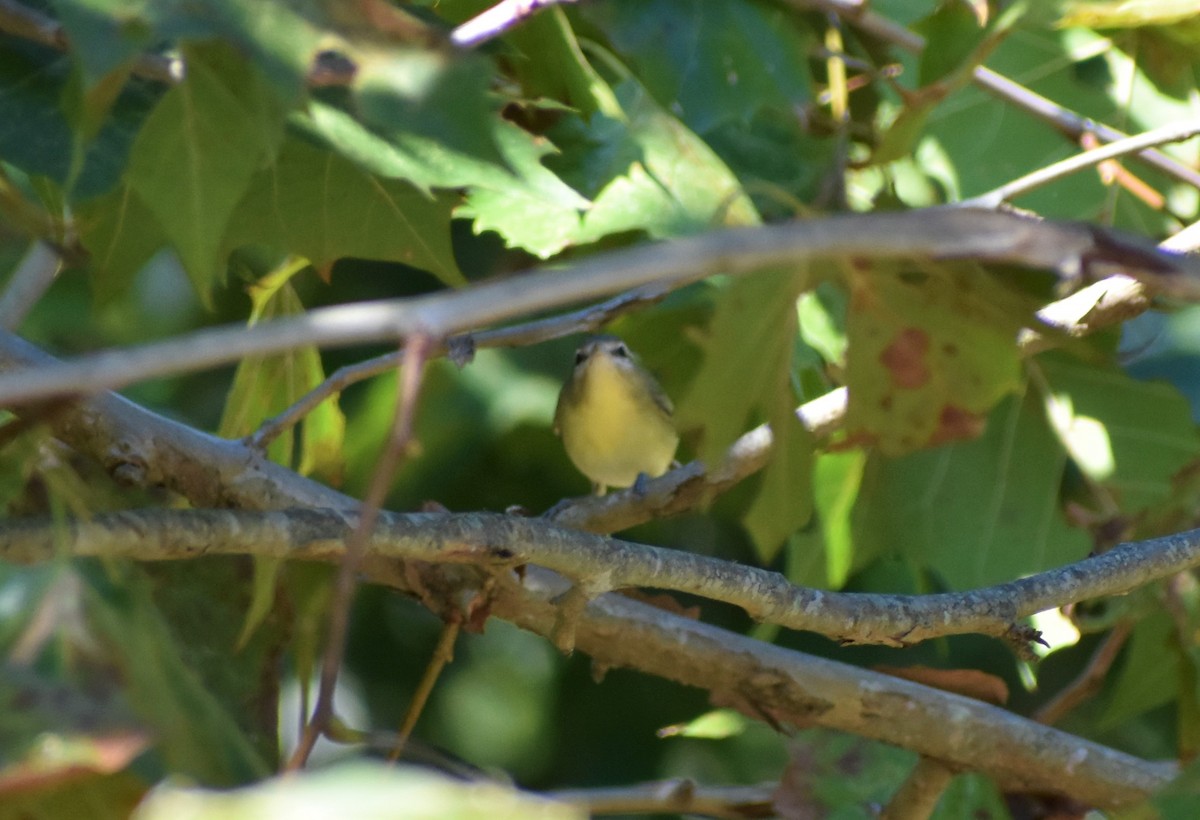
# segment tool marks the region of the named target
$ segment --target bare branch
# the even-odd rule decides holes
[[[0,376],[0,404],[5,406],[114,388],[144,379],[220,365],[252,355],[269,355],[304,345],[334,347],[393,340],[417,333],[442,338],[535,313],[651,284],[679,287],[718,273],[741,274],[764,268],[852,256],[861,259],[971,259],[982,262],[1016,264],[1053,271],[1068,279],[1099,277],[1120,270],[1168,295],[1187,300],[1200,298],[1200,259],[1164,253],[1139,238],[1091,225],[1033,220],[1016,215],[969,209],[940,208],[921,211],[847,215],[751,228],[731,229],[594,256],[565,270],[539,270],[457,291],[407,299],[337,306],[270,322],[205,330],[160,343],[92,355],[48,368]]]
[[[15,330],[53,282],[63,267],[62,257],[52,247],[41,240],[34,241],[11,275],[0,298],[0,329]]]
[[[668,613],[619,595],[603,595],[586,605],[575,625],[575,645],[606,666],[627,666],[712,691],[716,700],[758,718],[768,715],[779,724],[817,724],[900,745],[941,761],[993,774],[1007,784],[1075,797],[1101,806],[1129,802],[1164,784],[1174,771],[1172,764],[1149,764],[965,697],[893,677],[790,651]],[[49,522],[13,521],[0,530],[3,558],[20,561],[45,559],[67,550],[75,554],[152,560],[247,552],[307,560],[340,561],[345,551],[344,542],[359,522],[353,513],[303,510],[254,513],[224,510],[150,510],[122,512],[56,527]],[[390,559],[363,564],[370,578],[395,584],[394,558],[417,558],[426,562],[490,563],[494,570],[526,561],[533,545],[544,555],[563,554],[569,544],[603,552],[595,561],[623,572],[630,556],[640,553],[644,563],[715,564],[736,583],[769,585],[768,573],[669,550],[629,545],[550,527],[535,521],[485,514],[416,514],[382,519],[368,545],[374,556]],[[1078,581],[1103,575],[1102,564],[1124,565],[1150,554],[1184,567],[1183,554],[1200,561],[1200,532],[1126,546],[1071,567],[976,593],[912,598],[796,591],[815,609],[832,610],[861,626],[864,601],[890,609],[910,603],[940,617],[950,603],[952,619],[981,595],[1007,594],[1028,604],[1027,590],[1080,589]],[[497,572],[491,598],[492,613],[548,637],[555,629],[558,599],[569,585],[560,575],[527,566],[520,581],[515,573]],[[479,587],[479,575],[444,574],[444,594],[452,601]]]
[[[793,586],[782,574],[689,552],[634,543],[556,527],[541,520],[479,512],[391,514],[381,519],[362,549],[378,561],[413,560],[436,564],[468,564],[497,570],[531,563],[546,568],[599,591],[644,587],[684,592],[738,606],[757,620],[821,634],[842,642],[907,646],[938,636],[972,633],[1005,637],[1018,619],[1073,602],[1121,593],[1200,565],[1200,530],[1127,544],[1079,562],[995,586],[959,593],[904,595],[832,592]],[[0,556],[15,562],[49,561],[57,547],[77,555],[169,560],[212,554],[245,554],[303,560],[339,560],[362,517],[339,511],[309,509],[267,513],[225,510],[130,510],[72,523],[59,532],[47,522],[14,520],[0,525]]]
[[[913,683],[767,645],[616,596],[601,596],[585,609],[576,625],[576,646],[604,665],[633,667],[691,685],[750,699],[783,722],[817,723],[904,746],[947,762],[995,774],[1009,786],[1071,795],[1101,807],[1136,800],[1164,784],[1175,772],[1174,766],[1141,761],[1060,732],[1046,730],[1002,710]],[[220,440],[160,417],[116,396],[101,396],[66,407],[46,421],[58,436],[104,463],[119,477],[172,487],[198,505],[241,506],[252,510],[268,507],[339,507],[349,529],[355,501],[255,455],[239,443]],[[555,629],[556,609],[550,602],[569,586],[560,575],[527,567],[523,587],[503,583],[491,599],[492,613],[547,636]],[[0,333],[0,366],[38,366],[54,360],[14,336]],[[405,589],[404,576],[393,561],[366,562],[363,569],[371,580]],[[479,576],[445,564],[438,570],[450,595],[456,588],[467,594],[478,586]],[[336,561],[343,545],[327,541],[323,556],[319,544],[310,544],[311,559]],[[207,550],[215,541],[201,536]]]
[[[397,468],[407,456],[412,443],[416,406],[432,341],[423,335],[409,339],[405,348],[395,412],[386,447],[379,459],[352,531],[344,535],[345,547],[339,563],[329,610],[329,624],[322,660],[317,701],[286,768],[292,770],[303,767],[319,736],[326,731],[333,717],[333,706],[336,684],[343,660],[348,634],[351,608],[357,586],[357,576]]]
[[[459,25],[450,35],[451,42],[462,48],[473,48],[501,35],[543,9],[551,6],[577,2],[577,0],[501,0],[501,2]]]
[[[656,609],[622,596],[608,595],[591,602],[576,626],[576,647],[605,665],[630,667],[711,692],[718,703],[735,706],[757,720],[766,714],[781,725],[821,725],[908,748],[951,765],[990,774],[1005,788],[1065,795],[1098,807],[1129,804],[1164,786],[1178,771],[1173,763],[1150,763],[1035,723],[988,704],[893,677],[773,646]],[[507,584],[493,599],[493,614],[548,637],[554,629],[555,607],[550,602],[563,588],[546,573],[528,572],[523,587]]]
[[[671,814],[690,815],[737,820],[754,817],[774,817],[773,800],[778,784],[770,783],[754,786],[703,786],[690,779],[677,779],[622,787],[555,790],[544,794],[552,799],[583,807],[590,816],[621,814]]]
[[[1134,136],[1126,137],[1047,166],[962,203],[965,207],[995,208],[1021,195],[1108,160],[1138,152],[1149,147],[1188,139],[1200,133],[1200,119],[1182,122],[1171,123]]]

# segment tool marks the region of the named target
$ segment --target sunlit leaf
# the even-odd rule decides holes
[[[853,276],[848,321],[847,383],[849,394],[846,427],[851,440],[875,443],[883,453],[897,455],[931,445],[979,435],[988,411],[1005,395],[1018,387],[1020,371],[1015,335],[1022,317],[1006,315],[993,304],[979,272],[960,272],[949,276],[917,274],[903,278],[881,271]]]
[[[933,571],[954,589],[968,589],[998,583],[1084,558],[1092,546],[1085,532],[1068,527],[1059,509],[1058,495],[1067,461],[1047,423],[1040,398],[1026,388],[1024,395],[1006,398],[988,417],[982,437],[894,459],[874,454],[868,462],[859,490],[853,525],[855,548],[873,554],[894,553]]]
[[[296,816],[300,814],[335,815],[372,820],[422,820],[435,817],[471,820],[582,820],[587,812],[564,803],[557,803],[489,781],[464,781],[416,767],[400,767],[361,761],[312,772],[272,779],[250,788],[229,792],[204,791],[182,785],[158,790],[135,813],[137,820],[249,820],[256,818]]]

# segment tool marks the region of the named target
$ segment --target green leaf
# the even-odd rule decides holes
[[[212,286],[222,276],[221,251],[231,215],[258,168],[274,150],[274,141],[282,135],[282,120],[272,114],[260,82],[220,52],[189,51],[187,78],[165,95],[146,122],[135,144],[127,176],[130,185],[156,218],[178,254],[201,298],[208,300]]]
[[[0,119],[0,157],[32,176],[45,176],[80,198],[98,195],[112,188],[122,172],[136,131],[157,96],[142,84],[125,85],[118,95],[113,87],[94,89],[96,95],[87,102],[92,106],[88,114],[74,84],[71,61],[58,52],[0,34],[0,100],[5,115]],[[103,119],[100,111],[111,104],[111,115]]]
[[[310,346],[293,349],[279,356],[248,356],[238,365],[217,434],[226,438],[236,438],[250,434],[264,421],[281,412],[325,379],[318,348]],[[268,454],[273,460],[290,467],[297,461],[295,454],[298,446],[301,454],[296,469],[303,475],[317,473],[336,484],[342,479],[345,418],[334,395],[321,402],[305,416],[299,434],[294,427],[284,431],[268,445]],[[290,282],[291,278],[308,267],[306,261],[293,258],[250,288],[252,306],[250,325],[265,320],[303,314],[303,307]],[[251,599],[238,641],[238,647],[244,647],[275,605],[279,574],[284,565],[282,560],[255,556],[253,561],[254,577],[251,586]]]
[[[425,192],[434,188],[466,188],[476,204],[481,204],[486,214],[476,214],[473,205],[463,206],[458,215],[485,220],[476,224],[476,231],[492,228],[512,234],[504,237],[513,245],[524,245],[537,254],[563,245],[562,235],[577,229],[579,215],[590,203],[541,164],[541,158],[555,149],[544,137],[536,137],[495,114],[486,125],[504,160],[501,164],[454,150],[416,133],[393,133],[387,139],[371,131],[339,108],[314,102],[305,116],[294,119],[300,128],[375,175],[406,180]]]
[[[953,589],[968,589],[1005,581],[1084,558],[1092,547],[1087,534],[1067,526],[1059,510],[1059,491],[1067,461],[1048,426],[1039,397],[1027,387],[1022,393],[1004,400],[989,416],[982,437],[896,458],[872,454],[864,473],[857,500],[853,529],[856,551],[897,553],[920,567],[930,568]]]
[[[456,211],[456,216],[472,219],[476,233],[492,230],[498,233],[510,247],[520,247],[544,259],[572,243],[579,232],[580,214],[591,204],[541,163],[543,158],[557,153],[557,149],[545,137],[534,137],[511,123],[500,122],[494,134],[508,165],[518,176],[517,184],[498,185],[491,180],[481,180],[469,188],[464,202]]]
[[[1187,400],[1175,387],[1163,383],[1139,382],[1116,368],[1085,364],[1062,355],[1038,357],[1050,393],[1046,398],[1053,428],[1062,446],[1089,477],[1109,492],[1123,513],[1131,515],[1170,497],[1173,475],[1200,454],[1200,444]]]
[[[701,367],[679,406],[677,418],[680,431],[701,433],[698,455],[709,466],[720,464],[729,445],[750,427],[770,420],[776,441],[771,464],[764,475],[758,497],[747,512],[745,522],[763,559],[772,558],[785,537],[806,521],[811,509],[809,474],[811,467],[811,443],[794,415],[795,396],[791,386],[791,365],[796,333],[795,300],[807,277],[798,271],[761,272],[733,280],[718,299],[716,311],[703,344],[705,354]]]
[[[1022,319],[997,307],[988,281],[980,271],[953,270],[946,275],[915,275],[903,278],[878,270],[871,275],[854,277],[847,326],[848,345],[846,383],[850,394],[845,428],[852,441],[870,441],[886,454],[896,455],[937,444],[978,435],[987,412],[1007,393],[1019,386],[1020,361],[1014,337]]]
[[[158,250],[166,244],[166,240],[154,216],[129,186],[123,185],[111,193],[88,201],[76,208],[76,224],[83,244],[90,254],[88,263],[90,284],[99,304],[105,304],[128,291],[136,275]]]
[[[863,451],[857,451],[823,453],[817,457],[815,465],[814,488],[814,502],[822,537],[825,556],[826,582],[831,589],[838,589],[844,586],[854,565],[855,553],[852,529],[852,515],[858,496],[867,459]]]
[[[370,128],[399,141],[414,138],[428,141],[442,149],[488,164],[499,164],[504,161],[493,138],[496,115],[489,93],[493,72],[489,62],[478,54],[446,49],[393,48],[355,50],[357,68],[352,88],[355,95],[356,109]]]
[[[780,405],[771,416],[771,427],[775,439],[770,461],[764,470],[757,494],[743,517],[743,523],[755,546],[759,558],[765,563],[773,561],[786,539],[810,520],[812,509],[812,477],[813,445],[811,437],[795,417],[793,403],[787,400],[788,392],[783,392],[777,399]]]
[[[586,117],[600,112],[614,117],[620,109],[611,89],[587,60],[564,11],[556,6],[530,18],[509,33],[509,37],[525,59],[514,61],[513,67],[526,94],[565,101]]]
[[[571,243],[580,244],[627,231],[642,231],[654,239],[695,233],[720,225],[758,225],[759,217],[735,176],[702,140],[662,109],[631,79],[616,88],[616,94],[624,112],[624,119],[613,119],[598,113],[587,123],[569,116],[550,134],[563,147],[563,161],[551,163],[569,185],[594,199]]]
[[[156,745],[171,771],[193,777],[206,784],[228,786],[265,777],[268,770],[234,720],[183,659],[169,629],[152,600],[147,579],[130,566],[118,581],[94,566],[85,574],[89,582],[85,597],[89,621],[117,663],[131,705],[155,732]]]
[[[800,334],[804,342],[819,353],[825,362],[844,368],[847,345],[846,328],[847,297],[844,290],[834,287],[829,283],[820,283],[816,289],[801,294],[797,302],[798,322]]]
[[[217,434],[228,439],[251,434],[261,422],[281,412],[325,379],[318,349],[309,345],[274,356],[251,356],[242,360],[235,374]],[[286,430],[269,445],[268,453],[272,459],[287,466],[292,466],[298,444],[302,452],[300,461],[334,482],[339,481],[341,470],[341,454],[346,421],[338,408],[336,395],[323,400],[303,421],[304,436],[298,438],[296,428]],[[304,259],[292,259],[254,285],[250,290],[252,305],[250,323],[301,314],[305,311],[289,280],[308,266]],[[309,420],[315,422],[310,430]]]
[[[1122,658],[1103,716],[1097,724],[1097,731],[1110,730],[1139,715],[1173,700],[1178,696],[1181,679],[1181,664],[1183,660],[1179,652],[1174,623],[1167,612],[1161,610],[1150,613],[1136,624]]]
[[[71,46],[71,55],[80,65],[85,86],[89,87],[101,81],[119,66],[132,60],[155,45],[154,14],[142,0],[54,0],[57,17],[68,36]]]
[[[677,115],[700,135],[730,120],[748,120],[766,106],[795,112],[811,101],[809,58],[814,38],[797,16],[782,9],[738,0],[644,0],[640,2],[613,2],[587,5],[581,9],[586,19],[603,29],[615,47],[633,67],[659,104]]]
[[[393,261],[430,271],[447,285],[457,286],[467,283],[458,268],[449,242],[451,199],[424,194],[403,182],[373,177],[337,154],[317,147],[301,139],[289,138],[283,145],[275,163],[252,180],[250,188],[235,210],[226,242],[231,249],[243,244],[260,243],[307,258],[314,266],[323,267],[346,256]]]
[[[976,16],[976,9],[964,2],[942,2],[935,11],[913,28],[927,40],[927,47],[922,50],[919,60],[919,85],[926,86],[944,79],[971,61],[972,53],[984,42],[985,30]]]

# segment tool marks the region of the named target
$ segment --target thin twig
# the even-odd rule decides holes
[[[573,334],[593,331],[619,316],[636,308],[661,301],[669,292],[669,288],[657,285],[650,285],[624,293],[598,304],[570,313],[513,326],[457,336],[444,343],[437,342],[429,353],[431,357],[464,350],[472,356],[475,349],[517,347],[531,345]],[[249,446],[264,450],[274,439],[300,421],[324,400],[358,382],[391,370],[398,365],[403,355],[402,349],[341,368],[278,415],[266,421],[245,441]]]
[[[971,633],[1008,637],[1018,621],[1036,613],[1086,599],[1118,595],[1200,565],[1200,529],[1121,545],[1099,555],[990,587],[963,592],[910,595],[835,592],[795,586],[780,573],[681,550],[653,546],[562,528],[540,520],[486,512],[389,514],[378,519],[369,535],[355,536],[365,518],[339,510],[314,509],[270,511],[148,509],[107,514],[88,520],[73,520],[56,529],[48,521],[16,519],[0,524],[0,559],[22,563],[50,560],[58,549],[75,555],[170,560],[229,554],[341,563],[352,548],[382,562],[409,561],[473,566],[495,573],[526,564],[547,568],[598,595],[607,590],[647,588],[681,592],[737,606],[757,620],[822,635],[844,642],[906,646],[936,637]],[[363,538],[362,543],[348,544],[352,536]]]
[[[53,247],[39,239],[34,241],[12,274],[0,298],[0,329],[15,330],[53,283],[63,266],[62,257]]]
[[[500,0],[502,1],[456,27],[450,35],[451,42],[462,48],[473,48],[499,36],[545,8],[552,6],[577,2],[577,0]]]
[[[1200,119],[1185,122],[1171,123],[1131,137],[1126,137],[1055,163],[1000,186],[986,193],[960,203],[963,207],[997,208],[1016,197],[1108,160],[1138,152],[1149,147],[1185,140],[1200,134]]]
[[[329,624],[317,698],[312,714],[286,767],[289,771],[303,768],[317,740],[332,718],[334,693],[347,641],[350,613],[357,582],[357,574],[396,471],[411,446],[416,403],[420,390],[431,341],[426,335],[409,337],[398,387],[397,407],[387,445],[377,464],[367,493],[360,507],[359,519],[345,541],[345,550],[339,564],[330,606]]]
[[[972,73],[972,81],[985,91],[1030,113],[1049,124],[1077,144],[1085,133],[1093,133],[1106,143],[1128,138],[1127,134],[1074,112],[983,66],[977,66]],[[839,15],[856,27],[884,41],[893,43],[913,53],[921,53],[926,45],[925,38],[869,9],[866,3],[855,0],[784,0],[790,5],[803,9],[819,8]],[[1200,189],[1200,172],[1156,150],[1148,149],[1135,154],[1138,158],[1179,181]]]
[[[1038,709],[1031,718],[1048,726],[1056,724],[1068,713],[1096,693],[1102,686],[1108,672],[1131,633],[1132,625],[1128,622],[1121,622],[1106,636],[1085,667],[1074,680]]]
[[[671,780],[611,788],[567,789],[550,791],[545,794],[549,798],[583,808],[589,816],[647,814],[693,815],[734,820],[743,820],[747,818],[776,816],[773,806],[773,796],[779,784],[769,783],[752,786],[703,786],[690,779],[681,778]]]
[[[429,663],[413,696],[388,756],[388,761],[394,763],[399,760],[405,749],[408,741],[442,671],[453,659],[453,650],[461,630],[462,618],[460,613],[454,612],[448,622],[444,624],[439,639]]]
[[[922,756],[901,787],[893,796],[882,816],[884,820],[927,820],[933,812],[942,795],[956,773],[940,761],[928,757]]]
[[[418,332],[444,337],[653,283],[677,288],[719,273],[742,274],[769,267],[853,257],[860,260],[903,258],[1009,263],[1052,271],[1072,281],[1120,272],[1148,282],[1161,293],[1184,300],[1200,299],[1200,258],[1166,254],[1139,237],[1092,225],[1033,220],[1013,214],[956,208],[939,208],[904,212],[842,215],[759,227],[729,229],[597,255],[564,270],[539,270],[458,290],[405,299],[343,305],[245,327],[238,325],[199,331],[159,343],[91,355],[55,367],[0,376],[0,405],[8,407],[57,395],[95,392],[162,375],[183,373],[232,362],[249,355],[269,355],[306,345],[330,348],[397,339]]]

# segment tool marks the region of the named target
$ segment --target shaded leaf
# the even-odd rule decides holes
[[[401,181],[376,179],[337,154],[292,137],[284,143],[274,165],[255,176],[245,197],[237,204],[226,241],[231,249],[241,244],[260,243],[304,257],[319,268],[346,256],[394,261],[431,272],[448,285],[466,284],[457,266],[449,240],[451,200],[422,193]]]
[[[131,706],[155,732],[156,745],[170,769],[213,785],[231,785],[260,778],[268,771],[231,716],[183,660],[166,623],[154,605],[145,579],[132,569],[123,573],[119,586],[103,572],[89,571],[86,604],[90,623],[120,669]]]
[[[770,420],[776,439],[772,460],[764,475],[758,497],[747,513],[745,524],[764,560],[774,555],[785,537],[806,521],[811,511],[810,484],[811,442],[794,415],[795,396],[791,386],[791,366],[796,334],[796,296],[808,277],[798,272],[772,271],[734,279],[721,295],[703,346],[706,352],[699,371],[681,402],[677,416],[680,431],[700,431],[699,458],[712,467],[722,462],[726,448],[739,436],[758,423]]]
[[[89,263],[90,284],[98,302],[103,304],[127,292],[139,271],[167,241],[154,216],[129,186],[123,185],[108,194],[88,201],[77,208],[76,215],[80,238],[90,255]]]
[[[148,118],[134,146],[127,175],[130,186],[156,218],[178,254],[201,297],[208,300],[212,285],[221,278],[221,250],[230,218],[256,170],[273,150],[273,141],[282,135],[282,120],[264,128],[264,118],[271,111],[262,88],[242,70],[236,74],[221,55],[207,62],[198,52],[190,52],[186,80],[170,90]]]
[[[582,11],[587,19],[600,27],[632,66],[657,101],[700,134],[731,120],[747,120],[765,106],[795,111],[811,99],[809,57],[814,38],[796,17],[779,8],[733,0],[644,0],[640,2],[614,2],[587,5]]]
[[[1065,417],[1061,410],[1053,428],[1063,447],[1087,475],[1111,493],[1123,512],[1134,513],[1168,499],[1172,491],[1171,477],[1200,454],[1200,441],[1191,418],[1191,411],[1187,399],[1169,384],[1136,381],[1118,369],[1088,365],[1061,355],[1038,357],[1050,394],[1046,398],[1052,420],[1056,408],[1070,407]]]
[[[479,54],[445,49],[422,49],[391,46],[377,49],[358,48],[355,53],[357,68],[352,86],[358,111],[368,126],[398,143],[413,139],[429,143],[439,150],[456,154],[486,165],[501,164],[506,160],[494,141],[496,113],[488,92],[492,77],[491,63]]]
[[[1104,712],[1096,727],[1100,730],[1109,730],[1145,712],[1169,702],[1177,696],[1181,680],[1181,658],[1175,638],[1175,629],[1170,617],[1165,611],[1150,612],[1135,625],[1116,674]]]

